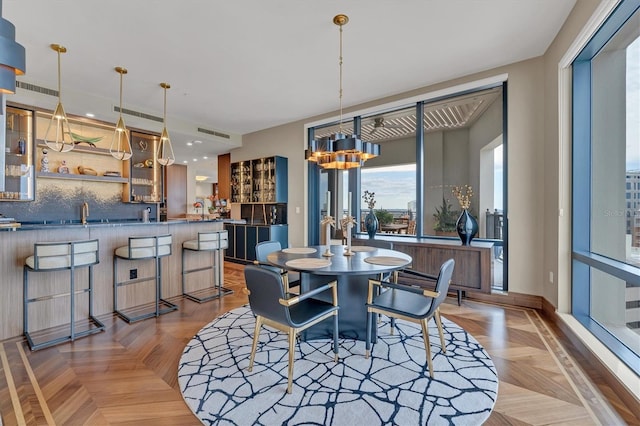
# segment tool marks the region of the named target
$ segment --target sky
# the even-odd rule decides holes
[[[415,164],[378,168],[363,168],[361,171],[361,185],[363,193],[367,190],[375,193],[375,198],[376,202],[375,209],[408,209],[408,204],[416,199],[416,178]],[[365,212],[368,208],[364,201],[365,200],[361,200],[361,209]]]

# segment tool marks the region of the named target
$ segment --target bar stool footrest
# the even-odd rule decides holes
[[[221,298],[226,295],[233,294],[233,290],[223,287],[208,287],[201,289],[197,290],[187,293],[183,293],[183,296],[190,300],[201,303],[216,299]]]
[[[53,346],[65,342],[70,342],[82,337],[104,331],[105,325],[94,316],[90,316],[85,319],[78,321],[74,324],[74,333],[75,337],[73,340],[69,334],[70,324],[63,324],[58,326],[31,332],[25,331],[24,334],[27,340],[29,347],[33,351]]]
[[[161,298],[158,304],[158,311],[155,310],[155,303],[152,303],[114,311],[117,316],[129,323],[131,323],[169,313],[178,310],[178,305]]]

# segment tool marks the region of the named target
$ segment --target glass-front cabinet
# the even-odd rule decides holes
[[[160,202],[163,193],[162,184],[162,168],[157,161],[157,143],[158,137],[153,135],[132,131],[131,136],[132,157],[124,167],[129,181],[123,193],[123,202],[155,203]]]
[[[33,133],[33,112],[29,110],[6,106],[6,113],[1,115],[6,131],[2,133],[3,138],[0,142],[2,149],[0,153],[0,201],[29,201],[34,200],[34,186]]]
[[[231,195],[233,203],[287,203],[287,158],[275,156],[234,163],[231,166]]]

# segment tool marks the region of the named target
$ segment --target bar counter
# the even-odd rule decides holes
[[[25,259],[32,254],[35,242],[53,242],[98,239],[100,263],[94,267],[94,316],[112,315],[113,309],[113,253],[116,248],[127,245],[129,236],[172,235],[172,254],[162,259],[162,293],[165,298],[182,297],[181,280],[181,248],[184,241],[196,239],[198,232],[224,230],[223,220],[197,220],[177,219],[163,222],[115,221],[100,221],[83,224],[78,222],[34,223],[24,223],[18,228],[1,228],[0,233],[0,247],[3,254],[0,260],[0,295],[0,340],[23,335],[23,267]],[[30,327],[36,330],[68,323],[69,296],[36,303],[30,309]],[[32,274],[29,279],[31,288],[37,296],[39,288],[45,294],[68,292],[69,271],[61,271]],[[132,306],[146,303],[154,297],[153,282],[125,287],[121,292],[126,303]],[[135,269],[139,278],[154,274],[154,265],[152,261],[139,261],[126,267],[119,268],[119,273],[129,275],[131,269]],[[210,264],[212,260],[212,253],[201,253],[189,258],[190,268]],[[77,296],[76,318],[82,318],[87,316],[87,293]],[[77,287],[86,288],[87,272],[84,267],[75,272]],[[206,287],[213,279],[213,273],[208,271],[209,277],[193,274],[201,287]]]

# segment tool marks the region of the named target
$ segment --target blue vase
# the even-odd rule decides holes
[[[378,226],[378,220],[376,216],[371,209],[367,215],[366,214],[365,221],[365,228],[369,236],[369,239],[374,239],[376,232],[377,234]]]
[[[464,246],[468,246],[476,235],[479,229],[478,224],[475,218],[465,209],[464,209],[461,214],[456,223],[456,229],[459,236]]]

